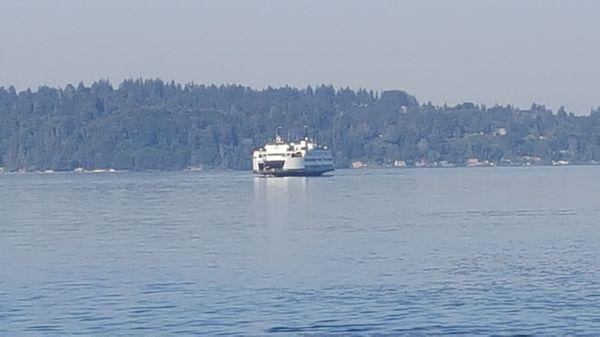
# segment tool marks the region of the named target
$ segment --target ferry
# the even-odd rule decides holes
[[[306,136],[298,142],[286,143],[278,132],[274,142],[268,143],[263,147],[253,152],[253,173],[260,174],[266,176],[319,176],[327,172],[334,171],[335,167],[332,152],[325,146],[321,146]]]

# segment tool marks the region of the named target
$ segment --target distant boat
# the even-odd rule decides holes
[[[253,172],[267,176],[318,176],[335,169],[334,160],[332,153],[326,146],[321,146],[308,137],[294,143],[286,143],[278,133],[273,143],[268,143],[262,148],[258,149],[253,152]]]

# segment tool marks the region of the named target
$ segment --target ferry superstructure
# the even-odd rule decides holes
[[[298,142],[286,143],[278,133],[274,142],[268,143],[262,148],[258,149],[253,152],[253,172],[267,176],[318,176],[335,169],[334,160],[332,153],[326,146],[321,146],[307,137]]]

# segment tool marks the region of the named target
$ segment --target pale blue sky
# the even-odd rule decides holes
[[[471,101],[490,105],[495,103],[529,107],[533,101],[555,109],[562,104],[578,114],[587,114],[591,108],[600,105],[600,1],[503,0],[403,1],[190,1],[56,0],[50,1],[0,0],[0,86],[14,85],[19,89],[42,84],[63,86],[67,83],[90,82],[99,78],[108,78],[115,84],[128,77],[156,77],[184,82],[211,83],[236,83],[259,88],[284,85],[301,86],[330,83],[336,86],[362,87],[379,90],[402,89],[417,96],[420,101],[438,104]]]

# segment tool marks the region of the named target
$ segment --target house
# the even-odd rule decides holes
[[[356,161],[352,162],[352,168],[354,169],[358,169],[367,167],[367,165],[361,161]]]
[[[467,161],[467,166],[469,167],[473,167],[480,166],[480,163],[478,159],[476,158],[469,158]]]
[[[428,161],[423,159],[420,159],[415,162],[415,167],[419,167],[420,168],[424,167],[428,167],[429,165]]]
[[[494,131],[494,135],[499,136],[506,136],[507,132],[507,129],[505,128],[496,128]]]
[[[401,160],[395,160],[393,164],[394,167],[398,167],[403,168],[407,167],[407,165],[405,161]]]
[[[475,167],[490,166],[494,166],[494,164],[489,162],[490,161],[486,160],[481,161],[477,158],[469,158],[467,161],[467,166],[470,167]]]

